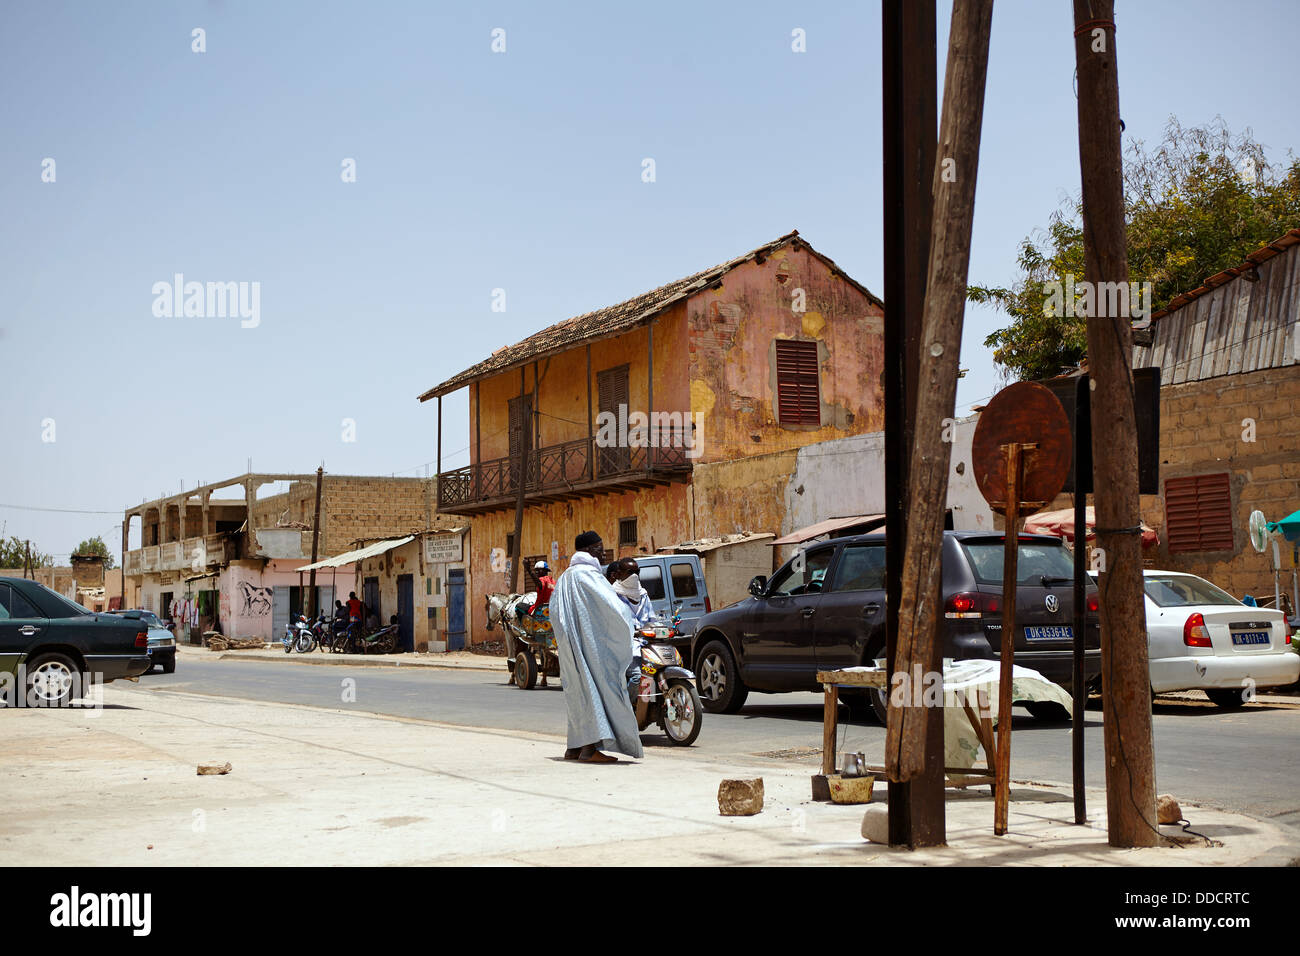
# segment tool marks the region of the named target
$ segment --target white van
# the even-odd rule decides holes
[[[671,618],[675,610],[680,610],[681,618],[680,628],[683,635],[693,634],[697,620],[711,609],[702,567],[698,556],[691,554],[659,554],[634,556],[639,568],[639,581],[651,599],[656,614],[666,619]]]

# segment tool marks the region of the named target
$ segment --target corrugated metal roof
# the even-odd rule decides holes
[[[1153,315],[1152,345],[1134,347],[1133,367],[1160,366],[1162,386],[1297,364],[1300,360],[1300,252],[1300,229],[1295,229],[1251,254],[1243,264],[1210,277],[1202,286],[1174,298],[1167,308]]]
[[[662,286],[623,302],[564,320],[537,333],[514,345],[498,349],[491,356],[420,395],[419,402],[455,391],[475,381],[566,350],[576,343],[615,336],[649,321],[680,301],[714,284],[728,272],[751,259],[766,257],[784,244],[806,249],[845,279],[877,305],[883,307],[882,301],[846,274],[831,259],[817,252],[795,230],[775,240],[734,259]]]
[[[771,532],[761,533],[741,533],[725,535],[719,538],[709,538],[683,542],[677,545],[668,547],[661,547],[657,553],[682,553],[686,552],[702,554],[733,545],[763,541],[774,538],[775,534]]]
[[[884,522],[885,514],[851,516],[828,519],[797,530],[768,543],[773,546],[801,543],[835,531],[863,524],[871,524],[873,528]]]
[[[378,542],[363,548],[343,553],[327,559],[295,569],[295,571],[300,572],[340,566],[353,563],[385,552],[414,540],[415,535],[410,535],[397,539],[391,539]]]

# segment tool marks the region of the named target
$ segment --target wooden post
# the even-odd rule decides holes
[[[128,546],[129,523],[130,519],[129,515],[124,517],[122,528],[122,556],[119,591],[120,591],[119,602],[120,609],[127,610],[127,605],[125,601],[126,585],[126,558]]]
[[[26,539],[25,544],[24,573],[24,580],[30,577],[34,578],[34,574],[31,573],[30,541]]]
[[[320,527],[320,518],[323,478],[323,464],[317,470],[316,481],[315,506],[313,526],[313,535],[311,555],[311,564],[315,565],[318,559],[318,551]],[[316,604],[316,570],[314,566],[310,572],[307,615],[309,620],[313,620],[319,609]]]
[[[592,369],[591,346],[587,343],[586,349],[587,416],[588,420],[586,457],[587,461],[587,480],[594,480],[596,473],[595,469],[594,426],[592,396]]]
[[[647,439],[646,460],[647,470],[653,467],[653,453],[651,449],[658,449],[657,437],[652,438],[649,433],[653,418],[654,403],[653,398],[653,376],[654,372],[653,349],[653,321],[647,324],[648,341],[647,350],[648,363],[647,382]]]
[[[1009,811],[1009,786],[1012,715],[1012,689],[1016,619],[1016,598],[1022,474],[1023,470],[1022,447],[1018,442],[1003,446],[1006,462],[1006,491],[1004,533],[1004,570],[1002,592],[1003,611],[1002,618],[999,679],[999,703],[997,730],[994,834],[1002,836],[1007,831]]]
[[[1158,845],[1149,668],[1140,547],[1140,517],[1137,437],[1132,369],[1132,328],[1125,308],[1123,316],[1096,314],[1087,317],[1087,328],[1097,544],[1105,554],[1105,570],[1100,575],[1104,731],[1109,843],[1120,848]],[[1102,282],[1128,283],[1128,271],[1113,0],[1074,0],[1079,136],[1082,187],[1085,278],[1098,290]],[[1110,296],[1093,295],[1095,303],[1104,310]]]
[[[904,552],[907,536],[908,468],[915,411],[920,324],[928,259],[936,124],[935,4],[930,0],[882,0],[882,130],[885,311],[884,318],[884,351],[886,550],[886,656],[888,673],[894,673]],[[918,838],[925,844],[943,841],[942,819],[944,797],[941,778],[931,774],[912,782],[888,782],[890,845],[913,845]]]
[[[520,365],[520,398],[521,410],[519,426],[519,442],[518,481],[509,588],[509,594],[518,593],[517,588],[522,549],[521,542],[528,460],[528,454],[531,435],[531,419],[530,410],[525,403],[527,396],[526,387],[525,366]]]
[[[836,748],[838,709],[838,686],[832,683],[824,686],[823,746],[822,765],[822,772],[826,777],[835,773],[837,753]]]
[[[932,180],[934,203],[917,380],[918,386],[908,485],[910,490],[895,667],[910,676],[942,671],[942,643],[935,638],[943,625],[941,587],[943,526],[960,353],[993,0],[954,0],[940,136]],[[942,748],[942,708],[910,706],[916,695],[908,694],[909,705],[891,711],[887,734],[886,761],[891,779],[910,780],[935,771]],[[938,843],[943,843],[942,802],[938,808]]]

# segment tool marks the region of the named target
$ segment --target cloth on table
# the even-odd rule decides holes
[[[995,724],[998,716],[1000,671],[1000,661],[987,659],[945,661],[943,671],[944,735],[944,765],[948,767],[974,767],[982,748],[979,737],[970,722],[963,704],[967,702],[977,717],[982,716],[980,698],[983,692],[988,713]],[[1065,690],[1036,671],[1019,665],[1012,665],[1012,700],[1016,703],[1028,701],[1053,701],[1069,709],[1073,707],[1073,699]],[[868,672],[884,668],[882,660],[879,667],[854,667],[839,669],[844,672]],[[906,688],[907,692],[925,699],[924,687],[915,689]],[[963,778],[951,774],[957,781]]]

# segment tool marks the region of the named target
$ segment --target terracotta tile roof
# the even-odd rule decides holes
[[[420,402],[455,391],[480,379],[568,350],[578,343],[615,336],[647,322],[688,297],[715,284],[728,272],[751,259],[764,258],[783,245],[790,244],[796,248],[805,248],[865,295],[875,304],[884,307],[880,300],[837,267],[832,260],[813,249],[796,230],[729,261],[667,284],[620,303],[561,321],[511,346],[498,349],[485,359],[420,395]]]

